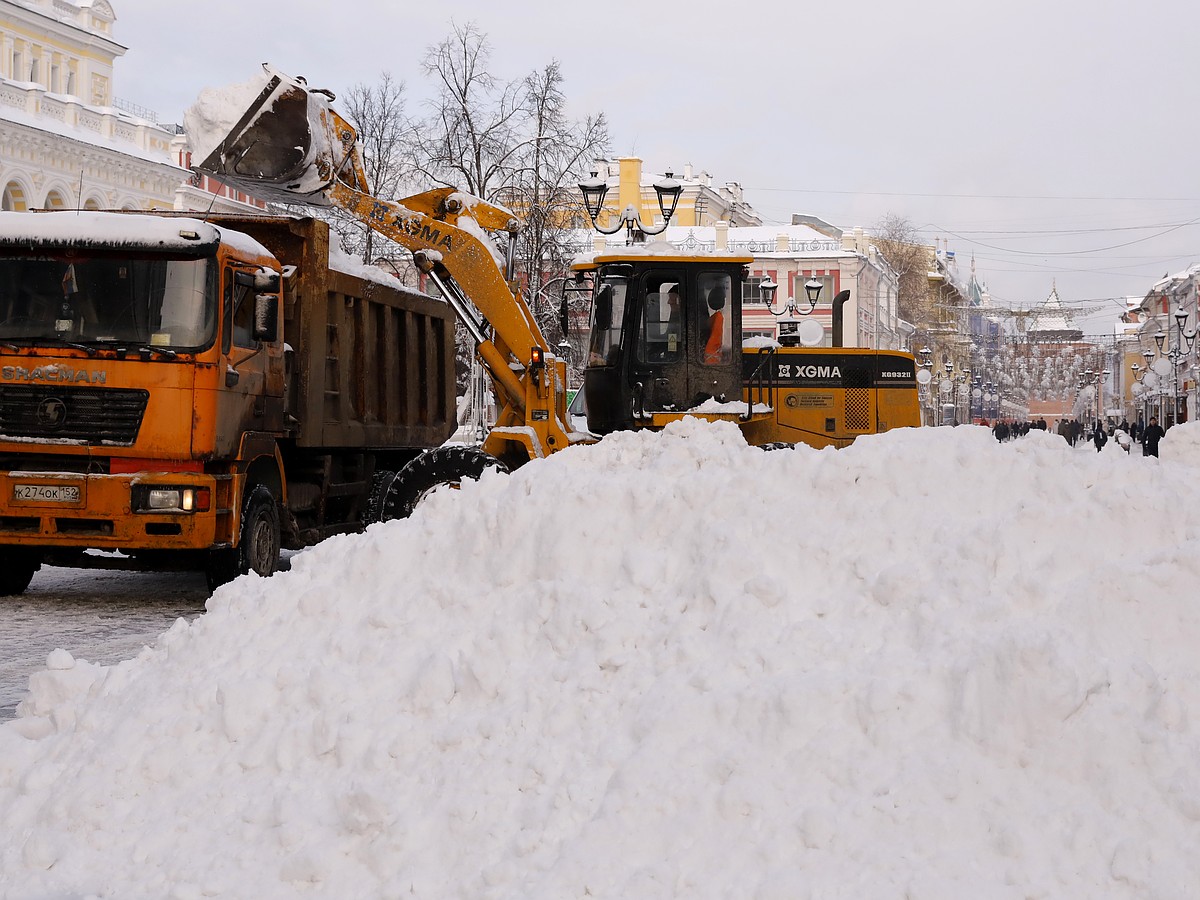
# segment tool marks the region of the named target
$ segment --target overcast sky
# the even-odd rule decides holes
[[[908,218],[930,240],[945,237],[964,267],[974,253],[978,272],[999,304],[1021,306],[1041,303],[1055,284],[1064,303],[1087,307],[1086,331],[1107,333],[1125,295],[1144,295],[1156,279],[1200,261],[1200,67],[1195,41],[1200,31],[1200,6],[1192,0],[1010,0],[1004,3],[872,0],[818,5],[780,0],[672,3],[620,0],[589,4],[458,1],[451,5],[365,0],[335,4],[310,0],[215,0],[187,5],[159,0],[114,0],[116,39],[130,50],[116,65],[116,94],[177,122],[202,88],[246,81],[262,61],[336,92],[376,80],[383,70],[406,83],[413,112],[427,88],[419,64],[426,50],[458,24],[472,22],[490,38],[494,74],[507,81],[558,58],[566,76],[565,91],[577,116],[603,111],[609,119],[614,155],[639,155],[649,172],[680,171],[686,162],[711,173],[716,183],[738,182],[767,223],[788,223],[795,212],[816,215],[842,227],[872,226],[889,212]]]

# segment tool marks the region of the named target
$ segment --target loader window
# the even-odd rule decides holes
[[[623,278],[610,278],[603,281],[598,287],[593,303],[588,366],[608,366],[617,364],[622,346],[622,331],[628,282]]]
[[[732,314],[729,308],[729,300],[731,289],[731,279],[727,274],[713,273],[701,275],[698,279],[699,292],[706,302],[702,304],[696,304],[699,316],[700,358],[705,365],[728,365],[732,360]]]
[[[641,326],[641,339],[638,355],[639,362],[652,364],[676,362],[682,355],[683,341],[683,308],[682,288],[677,275],[667,279],[656,277],[647,281],[647,291]]]

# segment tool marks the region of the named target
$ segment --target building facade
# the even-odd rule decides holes
[[[0,182],[3,210],[60,209],[213,209],[217,211],[261,210],[264,206],[219,187],[209,191],[186,170],[188,150],[186,138],[177,126],[160,124],[155,114],[115,96],[114,64],[128,49],[113,38],[116,15],[108,0],[0,0]]]

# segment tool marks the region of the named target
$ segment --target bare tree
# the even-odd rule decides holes
[[[920,235],[911,220],[895,214],[888,214],[872,228],[871,239],[898,276],[899,282],[897,303],[900,316],[917,328],[918,334],[927,333],[936,325],[936,298],[930,289],[928,274],[933,264],[931,248],[920,240]]]
[[[608,145],[607,121],[602,113],[576,121],[567,117],[562,69],[556,60],[513,81],[502,81],[490,71],[491,50],[487,37],[472,24],[454,26],[452,34],[429,49],[422,67],[438,87],[427,117],[413,126],[411,156],[416,175],[428,185],[452,186],[513,210],[522,225],[517,252],[530,301],[543,332],[552,343],[563,339],[558,326],[555,284],[565,276],[574,250],[568,237],[583,220],[576,184],[591,160],[607,155]]]
[[[434,80],[437,92],[429,104],[430,114],[422,121],[416,122],[413,134],[415,168],[427,183],[456,187],[487,200],[498,171],[519,141],[519,125],[522,115],[519,83],[501,84],[488,69],[491,49],[486,37],[472,24],[454,26],[452,34],[429,48],[422,64],[423,71]]]
[[[562,90],[563,77],[559,63],[555,61],[527,76],[524,83],[530,137],[526,140],[500,192],[500,198],[523,216],[523,229],[519,237],[518,258],[523,261],[527,287],[534,300],[534,311],[544,332],[563,341],[567,336],[559,333],[557,306],[546,293],[554,284],[567,276],[570,262],[576,250],[571,239],[572,229],[579,223],[581,209],[576,186],[585,164],[606,153],[608,142],[607,123],[603,113],[571,122],[565,114],[565,97]]]
[[[383,71],[374,85],[359,83],[350,88],[342,100],[342,111],[356,127],[368,182],[374,195],[384,198],[393,198],[401,194],[405,180],[410,174],[406,150],[411,125],[405,112],[406,98],[404,82],[394,80],[389,72]],[[377,234],[356,217],[340,211],[332,212],[343,238],[344,249],[361,257],[364,262],[370,263],[381,257],[390,258],[400,256],[399,246]]]

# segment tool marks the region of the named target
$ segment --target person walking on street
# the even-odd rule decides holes
[[[1094,424],[1093,435],[1093,440],[1095,444],[1097,452],[1100,452],[1107,441],[1108,437],[1100,420],[1096,420]]]
[[[1152,456],[1157,458],[1159,455],[1159,442],[1165,433],[1159,424],[1156,417],[1152,416],[1143,433],[1142,439],[1144,456]]]

